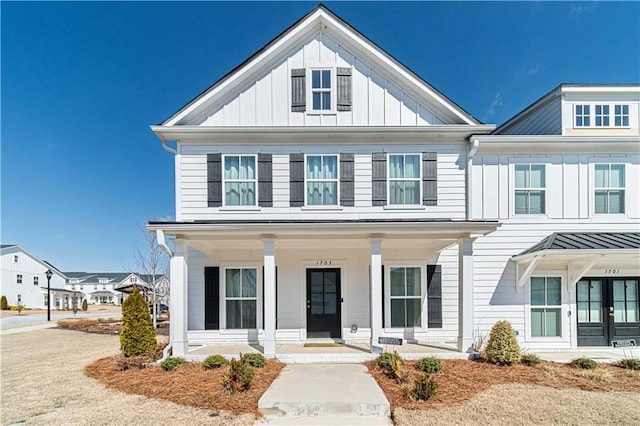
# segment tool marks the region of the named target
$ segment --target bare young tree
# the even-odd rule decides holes
[[[140,274],[146,275],[145,279],[149,285],[148,294],[152,307],[153,326],[157,329],[157,320],[158,314],[157,309],[159,301],[165,301],[169,295],[168,264],[168,258],[160,248],[157,243],[156,234],[141,226],[140,228],[141,240],[136,241],[135,258],[136,265]]]

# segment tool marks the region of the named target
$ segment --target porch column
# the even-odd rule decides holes
[[[275,243],[273,239],[263,240],[264,248],[264,337],[264,356],[270,358],[275,358],[275,344],[276,314],[276,292],[275,247]]]
[[[472,352],[474,321],[473,273],[473,238],[465,238],[458,241],[458,251],[459,267],[458,271],[459,281],[458,293],[459,291],[458,310],[458,350],[461,352]]]
[[[370,293],[371,349],[372,353],[382,353],[383,347],[377,342],[382,333],[382,259],[381,240],[371,240],[371,284]]]
[[[187,333],[188,321],[188,301],[187,294],[188,284],[187,247],[183,240],[174,239],[174,255],[170,261],[170,310],[171,314],[170,329],[173,356],[184,356],[188,351],[188,337]]]

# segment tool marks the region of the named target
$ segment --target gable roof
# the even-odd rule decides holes
[[[546,250],[613,250],[640,249],[640,233],[605,233],[591,232],[587,233],[571,232],[555,232],[533,246],[519,254],[518,256],[529,254]]]
[[[183,119],[212,103],[222,91],[237,81],[239,75],[247,70],[259,68],[261,64],[265,63],[270,57],[287,48],[291,43],[291,37],[300,36],[320,25],[328,26],[348,39],[357,43],[370,54],[378,56],[383,61],[379,65],[384,66],[410,83],[419,91],[428,97],[434,99],[450,116],[454,116],[467,124],[483,124],[454,102],[448,98],[403,64],[326,7],[321,3],[252,55],[221,78],[174,114],[159,125],[164,126],[172,126],[178,124]]]
[[[65,274],[49,262],[46,261],[34,255],[19,245],[13,244],[6,245],[1,245],[0,248],[2,250],[8,250],[9,252],[17,250],[22,252],[33,259],[35,261],[39,263],[45,267],[45,268],[50,269],[58,275],[59,275],[63,278],[66,278]]]

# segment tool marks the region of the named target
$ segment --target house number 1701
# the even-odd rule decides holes
[[[328,266],[332,264],[332,261],[330,260],[317,260],[316,265],[319,266]]]

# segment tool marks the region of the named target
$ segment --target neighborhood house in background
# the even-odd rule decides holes
[[[126,272],[114,273],[62,272],[49,263],[33,255],[18,245],[2,245],[0,249],[1,293],[6,296],[9,306],[17,306],[20,297],[20,304],[30,308],[47,308],[47,280],[45,272],[50,269],[52,273],[50,284],[52,302],[51,309],[68,310],[73,309],[73,299],[77,297],[77,306],[80,310],[84,299],[90,304],[98,305],[105,304],[121,305],[123,301],[132,290],[134,286],[138,286],[143,293],[149,293],[153,279],[150,275]],[[157,275],[156,280],[158,287],[168,287],[168,278],[163,275]],[[163,298],[158,302],[167,303],[168,299]]]
[[[639,278],[640,220],[639,85],[560,85],[501,126],[483,124],[326,8],[320,5],[165,121],[151,128],[167,150],[175,156],[176,221],[150,222],[147,228],[158,233],[158,240],[174,239],[170,267],[173,355],[186,356],[200,345],[260,342],[267,357],[277,356],[276,345],[321,337],[348,343],[370,343],[372,352],[380,351],[379,336],[448,345],[462,352],[471,351],[475,336],[486,335],[499,319],[511,322],[523,347],[537,350],[572,349],[584,346],[609,346],[614,339],[640,339]]]

